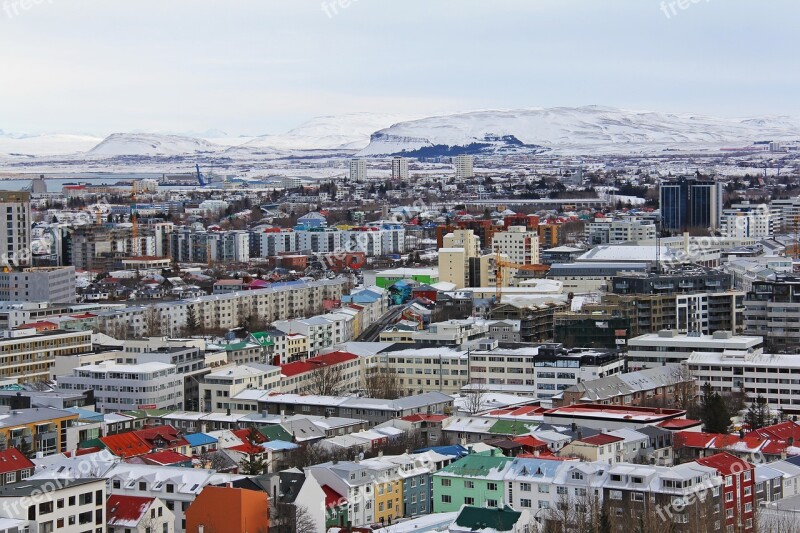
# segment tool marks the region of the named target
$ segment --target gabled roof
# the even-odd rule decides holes
[[[715,469],[723,475],[730,475],[740,473],[754,468],[746,461],[740,459],[733,455],[726,452],[722,452],[711,456],[697,459],[695,462],[701,465],[710,467]]]
[[[217,443],[217,439],[208,435],[204,433],[196,433],[192,434],[188,434],[184,435],[184,437],[191,447],[208,445]]]
[[[179,465],[183,463],[191,462],[191,458],[187,456],[171,450],[162,450],[164,451],[155,452],[144,455],[139,458],[148,464],[169,466],[170,465]]]
[[[577,440],[579,442],[596,446],[601,446],[617,442],[623,441],[624,438],[612,435],[605,433],[600,433],[595,435]]]
[[[156,498],[115,494],[111,494],[106,501],[107,525],[131,528],[137,528],[139,524]]]
[[[134,432],[140,438],[152,448],[156,447],[155,442],[162,438],[166,443],[166,447],[172,447],[185,446],[189,444],[181,435],[179,430],[170,425],[161,425],[156,427],[142,429]]]
[[[290,377],[313,371],[322,367],[334,365],[358,359],[358,356],[348,352],[333,352],[310,358],[304,361],[298,361],[281,365],[281,373],[283,376]]]
[[[134,432],[129,432],[110,435],[104,437],[100,437],[100,441],[110,452],[119,457],[127,458],[134,457],[146,454],[151,451],[151,447],[146,443]]]
[[[800,424],[793,421],[786,421],[777,424],[758,429],[749,434],[756,433],[764,437],[772,439],[789,441],[790,437],[796,443],[800,444]]]
[[[33,469],[35,466],[33,462],[15,448],[10,448],[0,452],[0,474],[3,474],[25,469]]]

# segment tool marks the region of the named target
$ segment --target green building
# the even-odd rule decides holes
[[[498,451],[491,455],[470,454],[440,470],[433,475],[433,512],[458,512],[463,505],[483,507],[498,508],[504,504],[504,493],[503,476],[513,462],[513,458],[501,456]]]
[[[431,284],[439,282],[439,276],[438,269],[432,268],[397,268],[395,269],[383,270],[376,273],[376,278],[375,285],[385,289],[389,287],[398,281],[410,279],[416,281],[421,284]]]

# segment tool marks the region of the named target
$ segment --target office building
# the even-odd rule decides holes
[[[29,266],[31,261],[31,230],[30,193],[22,191],[0,191],[0,212],[3,216],[3,224],[0,230],[0,264],[7,266]]]
[[[720,218],[722,214],[723,196],[722,183],[711,180],[703,179],[697,176],[683,176],[676,179],[663,182],[660,188],[660,206],[662,221],[662,229],[675,232],[682,232],[691,229],[701,230],[718,229],[720,225]]]

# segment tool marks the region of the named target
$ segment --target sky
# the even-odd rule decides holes
[[[101,135],[122,131],[195,132],[217,129],[232,135],[257,135],[284,132],[315,116],[367,112],[415,116],[482,109],[599,105],[639,110],[698,113],[728,117],[774,114],[800,116],[800,69],[795,26],[800,17],[798,0],[297,0],[0,0],[0,130],[16,133],[68,132]]]

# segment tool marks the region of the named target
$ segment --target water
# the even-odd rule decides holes
[[[163,174],[159,173],[109,173],[100,172],[96,173],[44,173],[46,183],[48,192],[61,192],[63,185],[70,183],[87,183],[95,185],[112,185],[118,182],[129,182],[148,178],[153,179],[160,179]],[[30,188],[31,180],[38,177],[40,173],[30,174],[30,179],[0,179],[0,190],[6,190],[17,191]]]

